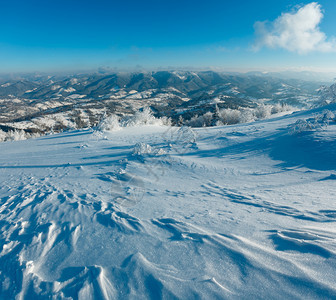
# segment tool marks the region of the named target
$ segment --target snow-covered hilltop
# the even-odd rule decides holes
[[[336,104],[325,107],[252,123],[204,128],[172,127],[153,122],[149,125],[120,126],[115,118],[99,130],[88,129],[71,131],[24,141],[1,143],[0,170],[0,280],[0,298],[107,299],[223,299],[336,299],[336,180]],[[114,129],[108,132],[102,129]]]

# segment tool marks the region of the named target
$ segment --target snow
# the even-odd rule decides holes
[[[59,85],[53,85],[52,87],[51,85],[51,90],[55,91],[56,90],[61,89],[61,86]]]
[[[147,99],[151,98],[152,95],[154,91],[155,90],[151,89],[143,92],[138,92],[135,90],[130,91],[128,97],[127,95],[126,99]]]
[[[0,192],[0,298],[9,299],[17,298],[130,299],[190,298],[215,299],[331,299],[336,297],[336,184],[336,124],[331,113],[326,114],[324,109],[316,109],[247,124],[196,129],[171,127],[138,123],[109,132],[90,129],[74,131],[22,141],[1,143],[0,172]],[[292,130],[298,120],[322,125]],[[326,107],[335,114],[336,105]]]
[[[68,98],[73,99],[81,99],[86,97],[88,95],[75,94],[73,94],[66,97],[68,100]]]
[[[225,92],[229,93],[234,94],[236,95],[241,93],[238,91],[238,87],[233,87],[229,89]]]
[[[24,93],[30,93],[38,89],[36,88],[35,88],[31,90],[28,90]]]
[[[6,84],[2,84],[1,87],[7,87],[11,86],[11,83],[4,83]]]
[[[72,78],[71,77],[70,82],[72,85],[78,84],[78,79],[76,78]]]
[[[182,80],[186,80],[187,77],[176,71],[173,71],[175,72],[171,72],[180,79]]]
[[[71,93],[76,91],[77,90],[72,87],[68,87],[70,88],[64,89],[64,92]]]

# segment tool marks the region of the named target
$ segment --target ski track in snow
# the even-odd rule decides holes
[[[0,177],[2,184],[0,188],[0,299],[50,299],[223,299],[329,299],[336,298],[336,206],[334,201],[336,194],[334,161],[322,161],[335,155],[335,125],[331,124],[324,134],[317,132],[293,136],[288,134],[288,125],[305,116],[309,116],[310,112],[302,112],[285,117],[249,124],[196,130],[146,126],[139,128],[127,128],[117,132],[103,133],[90,130],[77,131],[18,142],[1,144]],[[301,155],[291,148],[293,142],[308,150]],[[319,147],[319,143],[327,144],[329,148]]]

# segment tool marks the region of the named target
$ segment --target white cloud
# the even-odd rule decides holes
[[[321,7],[316,1],[301,7],[294,12],[286,13],[282,13],[277,19],[272,22],[267,21],[263,22],[256,22],[254,26],[257,39],[255,45],[255,49],[257,50],[263,47],[276,48],[283,48],[290,51],[302,54],[314,51],[323,52],[331,52],[336,51],[336,42],[334,38],[328,40],[326,34],[320,31],[319,25],[323,17]]]

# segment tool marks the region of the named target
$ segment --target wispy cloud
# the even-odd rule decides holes
[[[315,51],[320,52],[331,52],[336,51],[336,41],[334,38],[328,39],[325,33],[320,30],[319,25],[323,17],[323,13],[321,9],[321,5],[316,2],[313,2],[299,8],[293,12],[282,13],[277,19],[272,22],[268,21],[260,22],[256,22],[254,25],[256,37],[256,41],[254,47],[256,51],[263,47],[274,48],[281,48],[301,54]]]

